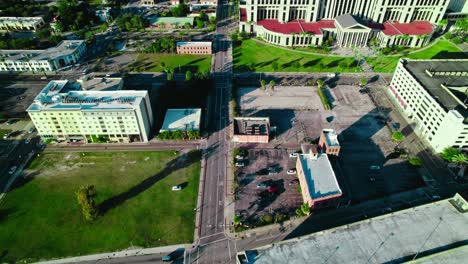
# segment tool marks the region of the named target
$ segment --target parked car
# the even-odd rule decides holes
[[[245,159],[245,157],[241,155],[236,155],[235,159],[239,161],[241,161]]]
[[[25,141],[25,144],[29,144],[31,141],[30,137],[29,139],[28,137]]]
[[[88,73],[90,71],[88,69],[84,69],[82,72],[83,75],[84,73],[84,75]]]
[[[162,261],[164,262],[168,262],[173,260],[172,256],[170,255],[166,255],[162,257]]]
[[[381,167],[377,165],[373,165],[368,168],[371,170],[380,170],[381,168]]]
[[[257,183],[257,188],[268,188],[269,187],[267,183],[262,182],[258,184]]]
[[[5,124],[10,125],[15,123],[17,121],[13,119],[8,119],[5,123]]]
[[[12,166],[8,172],[10,175],[14,173],[16,171],[17,167],[16,166]]]
[[[370,176],[369,179],[371,182],[375,182],[375,178],[372,176]]]
[[[172,191],[178,191],[182,189],[182,186],[178,185],[174,186],[172,186]]]
[[[246,165],[242,162],[236,162],[235,165],[237,167],[243,167]]]
[[[289,154],[289,157],[292,158],[297,158],[298,157],[298,153],[297,152],[293,152]]]
[[[290,185],[294,185],[299,183],[299,180],[298,179],[294,179],[290,181],[289,184]]]
[[[296,172],[296,169],[289,169],[287,172],[288,175],[292,175],[296,174],[297,170]]]
[[[11,137],[13,133],[14,132],[10,132],[6,134],[4,134],[3,139],[7,139]]]
[[[35,127],[32,127],[28,129],[28,133],[30,134],[34,132],[35,131]]]

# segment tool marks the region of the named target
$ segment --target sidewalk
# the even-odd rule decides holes
[[[162,247],[148,248],[127,250],[114,252],[96,254],[83,256],[72,257],[54,260],[37,262],[37,263],[48,264],[71,263],[83,262],[88,261],[95,261],[105,259],[121,258],[125,257],[138,256],[153,254],[170,253],[180,248],[184,248],[186,249],[190,247],[190,244],[181,244],[177,245],[174,245]]]

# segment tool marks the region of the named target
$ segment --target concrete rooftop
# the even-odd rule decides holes
[[[401,211],[316,233],[296,239],[292,239],[246,252],[249,257],[249,263],[262,264],[273,263],[277,264],[322,263],[385,263],[394,262],[398,263],[409,260],[418,252],[422,255],[448,249],[455,246],[454,243],[468,243],[468,213],[462,213],[455,208],[448,199]],[[445,257],[443,262],[434,263],[459,263],[456,258],[449,258]],[[460,251],[455,252],[459,255]]]
[[[198,131],[200,128],[201,112],[201,108],[195,108],[193,109],[168,109],[165,116],[163,125],[159,131],[173,131],[177,130],[186,131],[191,130]]]

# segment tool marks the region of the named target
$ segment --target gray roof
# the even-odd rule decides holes
[[[400,263],[418,252],[422,254],[453,247],[455,243],[466,244],[468,237],[468,213],[460,213],[449,200],[442,200],[437,202],[373,218],[347,225],[270,245],[246,252],[249,257],[249,263],[261,264],[272,263],[279,264],[328,263]],[[437,262],[440,263],[461,263],[449,257],[448,262]]]
[[[461,104],[460,101],[464,102],[467,98],[465,91],[468,86],[468,59],[458,60],[413,60],[405,59],[403,61],[403,65],[411,74],[424,88],[439,104],[443,108],[447,111],[453,110],[457,110],[465,119],[468,118],[468,112],[465,108],[466,104]],[[447,74],[450,73],[458,73],[466,76],[458,76]],[[425,70],[432,72],[432,78]],[[442,85],[443,85],[449,89],[445,89]]]
[[[305,179],[306,179],[310,196],[314,199],[322,198],[333,195],[342,194],[342,192],[337,181],[336,177],[330,162],[326,154],[319,154],[317,157],[312,154],[308,153],[299,155],[300,162],[305,175]]]
[[[80,45],[84,45],[84,40],[65,40],[61,42],[56,46],[43,50],[0,50],[0,57],[2,57],[6,60],[16,61],[21,60],[33,60],[37,61],[44,60],[55,59],[62,56],[67,56],[72,54],[78,49]]]
[[[237,135],[268,135],[269,133],[269,118],[267,117],[236,117],[233,122],[234,126],[234,134]]]
[[[160,131],[177,131],[175,130],[184,131],[198,131],[200,128],[201,112],[201,108],[195,108],[191,109],[168,109],[165,116],[163,124]]]
[[[340,146],[338,139],[338,137],[336,131],[332,129],[323,129],[323,132],[328,146]]]
[[[352,27],[358,25],[362,26],[352,15],[348,14],[344,14],[335,18],[335,21],[340,24],[341,27],[343,28],[347,28]]]

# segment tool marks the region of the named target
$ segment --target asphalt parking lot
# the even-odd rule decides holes
[[[260,216],[272,213],[278,213],[293,216],[296,209],[302,204],[302,197],[298,189],[299,185],[295,180],[297,179],[296,175],[291,175],[287,174],[287,170],[295,167],[296,159],[290,158],[288,152],[284,150],[266,149],[250,149],[248,152],[248,161],[244,167],[237,167],[235,173],[238,184],[237,199],[235,206],[236,214],[241,216],[242,222],[250,225],[255,223]],[[275,186],[275,189],[257,186],[261,183],[265,183],[268,186]],[[268,168],[274,168],[275,173],[269,173]]]
[[[25,111],[33,101],[33,100],[37,95],[44,87],[48,82],[48,80],[26,81],[16,81],[0,80],[0,113],[8,117],[20,118],[28,116]]]
[[[356,86],[348,85],[339,85],[328,90],[329,97],[333,106],[331,110],[325,110],[313,87],[278,86],[274,91],[265,90],[249,87],[239,89],[239,103],[242,116],[266,116],[270,118],[271,126],[277,129],[276,137],[270,142],[270,146],[280,148],[284,144],[311,142],[317,143],[321,130],[325,128],[330,128],[337,131],[341,147],[340,157],[332,162],[341,187],[345,194],[353,202],[359,202],[420,187],[424,184],[421,177],[414,168],[410,167],[405,159],[393,158],[391,154],[397,144],[391,141],[391,132],[384,118],[390,109],[378,108],[365,91]],[[378,170],[370,170],[371,165],[382,167]]]

